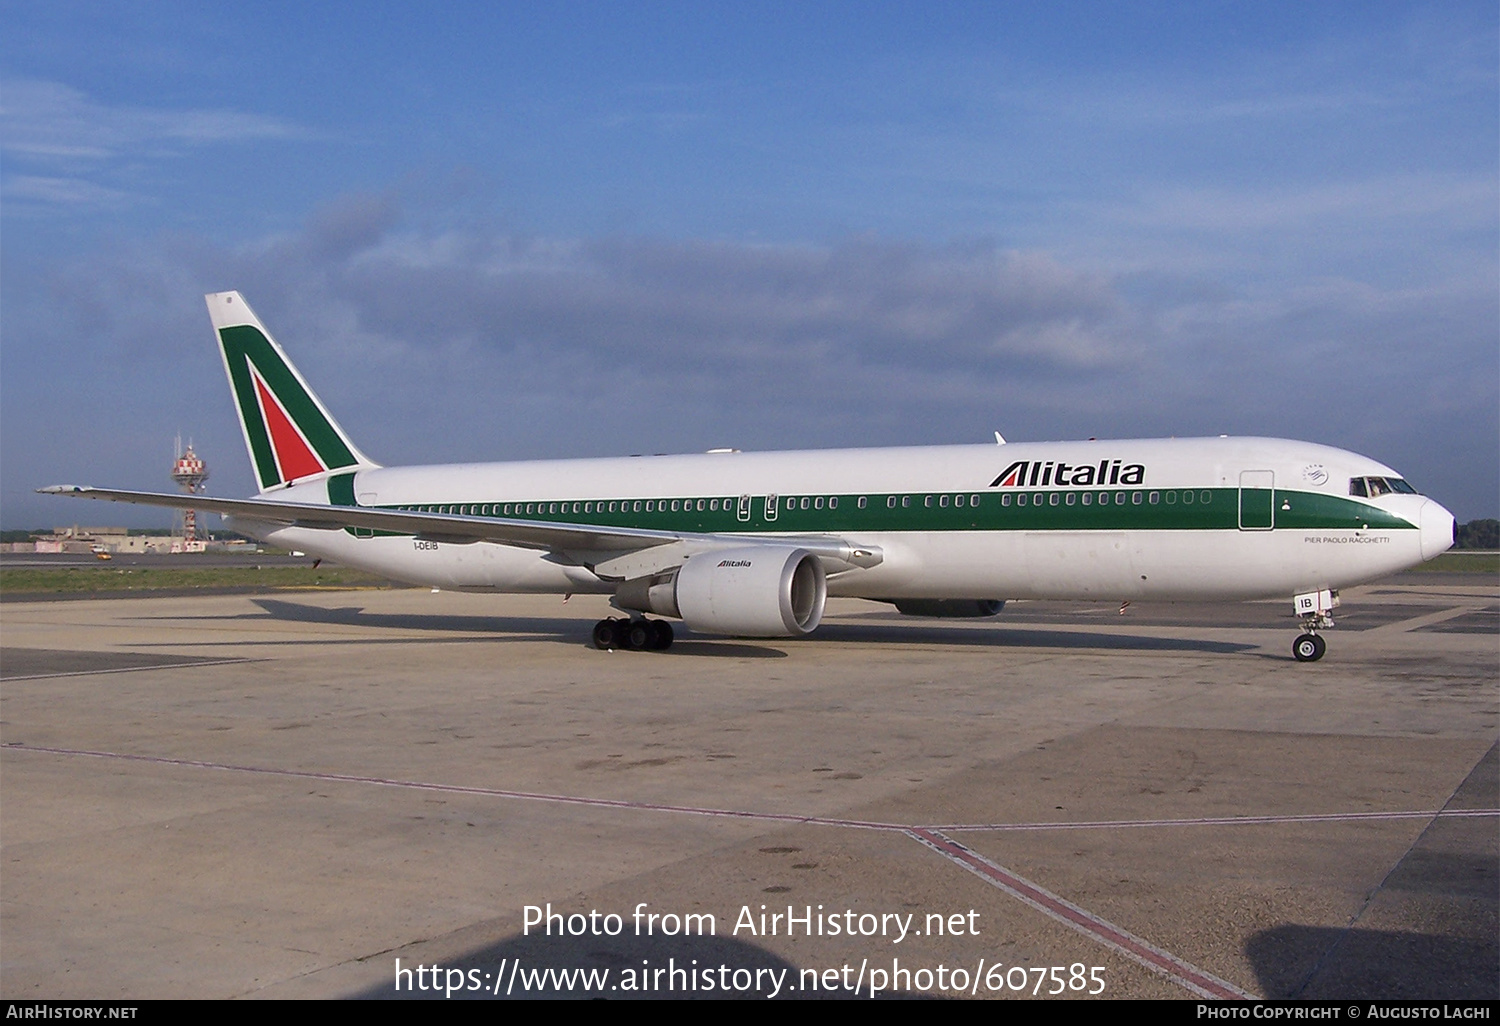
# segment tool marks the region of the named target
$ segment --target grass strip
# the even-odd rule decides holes
[[[99,567],[22,568],[0,568],[0,594],[35,594],[97,593],[130,591],[263,588],[269,590],[308,588],[350,588],[391,585],[387,578],[364,571],[336,566],[311,567],[290,566],[194,568],[117,568]]]

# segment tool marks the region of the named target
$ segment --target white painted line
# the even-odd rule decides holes
[[[136,672],[154,670],[216,666],[263,661],[256,659],[240,657],[227,659],[174,663],[165,663],[52,673],[15,676],[0,675],[0,682],[9,683],[13,682],[94,675],[98,674]]]
[[[1273,824],[1500,816],[1500,809],[1439,811],[1435,810],[1162,820],[1136,820],[1048,823],[918,825],[780,813],[689,806],[405,780],[391,778],[241,765],[136,754],[70,749],[10,742],[0,745],[0,750],[130,761],[159,765],[284,777],[552,803],[849,828],[902,832],[918,829],[947,832],[1024,831]]]
[[[1419,810],[1376,812],[1330,813],[1162,819],[1061,822],[1033,822],[974,824],[938,824],[928,828],[947,832],[993,832],[1152,828],[1211,826],[1274,825],[1284,824],[1425,819],[1441,817],[1500,817],[1500,809],[1475,809],[1471,810]]]

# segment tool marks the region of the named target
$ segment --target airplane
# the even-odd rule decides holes
[[[911,616],[993,617],[1008,599],[1242,601],[1290,596],[1302,630],[1291,647],[1299,663],[1320,660],[1341,589],[1420,564],[1452,547],[1455,517],[1388,466],[1344,450],[1305,442],[1253,437],[1052,442],[996,444],[771,452],[714,451],[698,454],[383,468],[359,450],[237,291],[205,297],[260,493],[246,500],[60,485],[43,493],[217,512],[231,529],[265,542],[415,584],[477,593],[606,593],[623,616],[598,621],[591,638],[598,649],[667,649],[676,619],[695,632],[745,637],[801,637],[817,629],[831,595],[882,601]]]

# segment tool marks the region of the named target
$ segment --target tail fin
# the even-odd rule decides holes
[[[246,444],[261,490],[350,467],[376,467],[354,445],[236,291],[206,296]]]

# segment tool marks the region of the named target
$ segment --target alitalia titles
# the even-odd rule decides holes
[[[991,482],[989,487],[1018,488],[1061,486],[1091,487],[1095,486],[1138,485],[1143,483],[1145,468],[1140,464],[1123,464],[1121,460],[1104,459],[1097,464],[1070,464],[1060,461],[1037,461],[1019,460],[1012,463]]]

